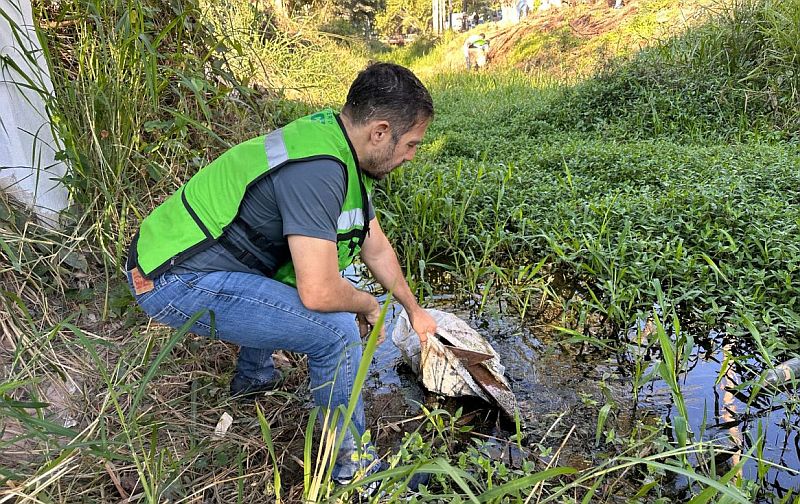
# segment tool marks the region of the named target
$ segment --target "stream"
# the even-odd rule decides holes
[[[595,444],[599,408],[610,401],[614,406],[603,430],[621,438],[629,434],[636,419],[656,424],[658,418],[669,421],[677,412],[669,387],[660,379],[652,379],[641,388],[637,402],[633,397],[630,370],[620,369],[624,361],[606,353],[575,354],[577,346],[564,346],[551,329],[539,328],[536,334],[522,326],[513,317],[500,315],[475,317],[469,306],[455,306],[448,301],[439,301],[436,308],[450,312],[469,322],[498,352],[517,400],[527,446],[558,448],[558,463],[581,469],[597,466],[611,455],[602,438]],[[800,485],[800,440],[797,435],[800,415],[783,394],[752,398],[739,386],[738,369],[747,362],[740,358],[720,374],[726,356],[743,351],[719,333],[712,332],[698,341],[689,360],[688,371],[679,375],[680,387],[688,408],[690,428],[696,440],[712,440],[734,454],[717,454],[714,470],[725,472],[747,455],[761,431],[764,439],[760,457],[776,465],[762,468],[747,459],[740,470],[741,477],[758,480],[760,469],[765,488],[775,496],[782,496]],[[449,399],[434,397],[423,390],[391,341],[391,331],[402,308],[394,304],[387,315],[387,339],[377,349],[365,391],[369,423],[383,430],[384,442],[397,443],[403,432],[411,426],[408,419],[420,414],[420,404],[454,411],[462,406],[465,420],[474,425],[476,434],[501,439],[513,434],[513,424],[501,425],[498,412],[480,400],[467,398]],[[688,482],[678,477],[672,479],[668,492],[678,498],[687,494]],[[664,429],[668,438],[672,438],[671,429]],[[759,369],[760,365],[753,361],[751,368]]]

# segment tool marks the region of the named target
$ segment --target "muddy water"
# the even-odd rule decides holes
[[[604,404],[604,393],[626,409],[633,410],[626,381],[609,376],[605,377],[605,389],[600,385],[604,374],[609,375],[609,368],[596,362],[581,361],[578,357],[563,353],[554,345],[540,339],[514,322],[512,318],[471,316],[469,307],[440,303],[435,308],[448,311],[465,320],[493,345],[506,369],[505,373],[517,397],[525,443],[561,449],[558,454],[560,464],[580,468],[590,467],[598,454],[594,449],[597,403]],[[514,425],[500,416],[498,411],[479,400],[460,399],[450,400],[433,397],[423,391],[409,369],[404,365],[399,351],[391,342],[391,332],[402,308],[393,305],[387,318],[387,341],[377,348],[366,389],[367,410],[373,424],[385,425],[395,419],[413,417],[420,412],[419,403],[432,407],[444,407],[452,412],[459,407],[464,408],[464,415],[479,434],[502,439],[513,434]],[[621,417],[621,424],[627,420]]]
[[[437,308],[451,312],[466,320],[495,347],[506,367],[506,374],[517,396],[527,446],[551,447],[558,456],[558,463],[580,469],[596,465],[609,456],[594,445],[598,409],[611,400],[617,415],[606,424],[620,436],[629,433],[634,410],[641,417],[656,415],[668,421],[676,412],[668,387],[658,379],[642,388],[638,404],[633,403],[629,370],[621,370],[617,356],[601,355],[576,355],[572,347],[561,347],[558,337],[541,328],[534,334],[514,321],[513,317],[494,316],[474,317],[469,307],[438,302]],[[721,470],[738,462],[752,446],[760,428],[764,435],[763,458],[788,469],[770,468],[762,475],[772,495],[780,496],[799,486],[800,444],[796,426],[800,424],[800,415],[786,404],[784,395],[767,398],[749,398],[747,390],[737,391],[741,375],[736,364],[720,376],[720,369],[726,353],[742,352],[713,333],[710,338],[698,344],[690,362],[689,371],[681,376],[681,389],[687,403],[694,439],[713,440],[733,450],[734,456],[718,458],[717,468]],[[395,441],[415,424],[402,422],[419,414],[419,403],[453,409],[462,405],[479,432],[498,437],[511,434],[508,423],[498,422],[498,412],[479,401],[453,400],[441,404],[423,391],[402,361],[399,351],[391,342],[391,331],[401,308],[395,305],[389,314],[386,341],[376,352],[366,392],[370,421],[391,426]],[[748,460],[740,473],[747,479],[758,479],[758,466]],[[678,478],[670,491],[679,493],[687,484]],[[753,368],[760,369],[760,365],[750,362]],[[740,360],[738,366],[748,364]]]

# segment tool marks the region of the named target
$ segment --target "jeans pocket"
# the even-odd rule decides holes
[[[188,288],[194,288],[198,281],[202,278],[201,274],[194,272],[174,274],[171,277],[184,285]]]
[[[125,271],[126,278],[129,290],[138,304],[140,305],[144,302],[156,292],[158,287],[158,282],[154,280],[154,288],[142,294],[136,294],[131,271]]]

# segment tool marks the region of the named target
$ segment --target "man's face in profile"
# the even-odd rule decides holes
[[[386,135],[383,146],[379,146],[362,162],[362,169],[375,179],[382,179],[405,162],[413,159],[423,138],[430,121],[426,120],[417,124],[397,139],[390,135]]]

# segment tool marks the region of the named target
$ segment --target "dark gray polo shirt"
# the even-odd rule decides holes
[[[289,163],[274,173],[263,178],[248,189],[242,202],[239,215],[226,231],[231,241],[255,255],[264,263],[276,269],[282,264],[276,264],[274,255],[259,249],[247,238],[242,221],[280,247],[288,255],[287,235],[299,235],[323,239],[335,242],[337,234],[337,223],[346,192],[346,180],[344,168],[333,160],[324,159],[312,161]],[[225,271],[261,274],[243,264],[230,254],[222,245],[215,243],[210,247],[173,266],[169,271],[175,273]],[[370,200],[369,209],[369,219],[374,218],[374,210]]]

